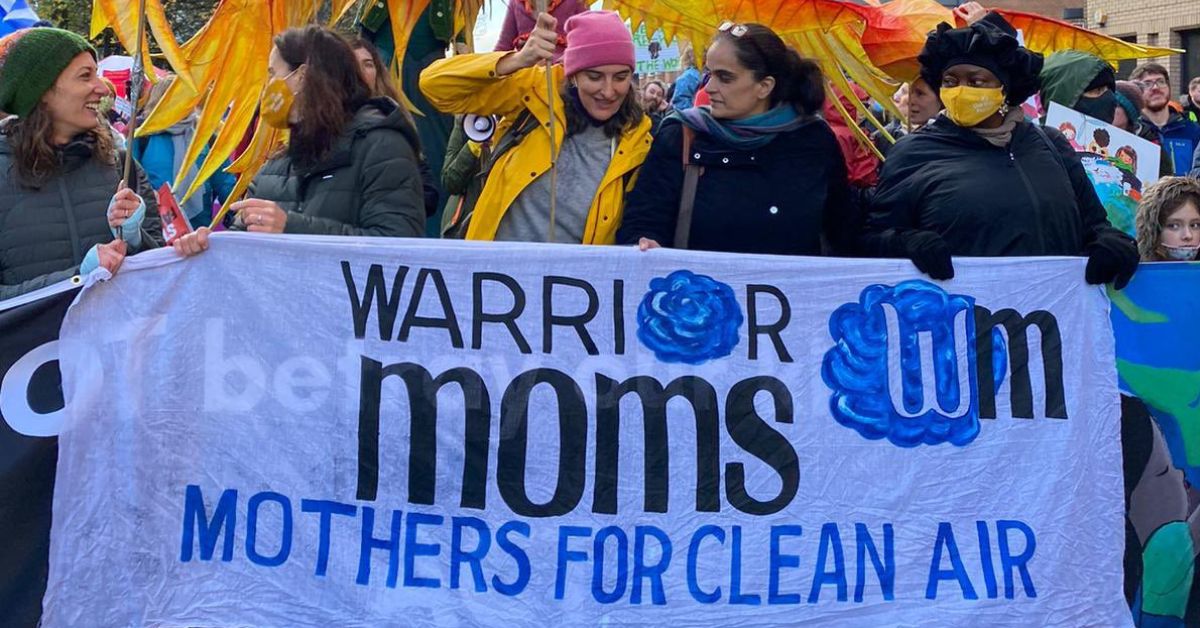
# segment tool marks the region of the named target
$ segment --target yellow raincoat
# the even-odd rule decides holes
[[[434,106],[445,113],[491,115],[513,120],[526,108],[541,123],[542,131],[531,133],[497,160],[476,204],[466,238],[476,240],[492,240],[505,213],[524,188],[550,169],[550,139],[548,126],[551,106],[547,101],[545,66],[523,69],[503,77],[496,77],[496,66],[506,51],[486,54],[462,55],[437,61],[421,73],[420,89]],[[636,180],[636,173],[649,151],[651,140],[649,119],[644,117],[634,129],[625,131],[619,138],[611,161],[603,177],[589,212],[583,240],[583,244],[612,244],[621,221],[625,196]],[[556,153],[560,148],[566,126],[563,99],[556,93],[552,104],[556,122]],[[564,83],[562,65],[554,65],[556,88]]]

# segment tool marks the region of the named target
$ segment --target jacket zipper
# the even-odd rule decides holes
[[[1036,232],[1038,240],[1039,249],[1044,252],[1045,250],[1045,236],[1042,226],[1042,207],[1037,195],[1030,181],[1022,167],[1016,162],[1010,141],[1008,149],[1008,154],[1010,161],[1010,166],[1016,169],[1024,185],[1025,189],[1034,209],[1037,220],[1037,225]]]
[[[80,249],[79,235],[74,213],[74,208],[71,202],[65,182],[64,177],[58,177],[57,183],[63,203],[64,213],[65,211],[68,226],[72,250],[73,260],[73,265],[77,266],[83,263],[83,255]]]

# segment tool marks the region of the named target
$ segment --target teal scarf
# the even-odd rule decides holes
[[[795,130],[816,119],[814,116],[802,115],[789,103],[783,103],[761,114],[738,120],[719,120],[713,117],[709,106],[694,107],[681,112],[675,112],[671,115],[696,131],[707,134],[721,144],[729,148],[741,150],[750,150],[760,148],[768,144],[780,133]]]

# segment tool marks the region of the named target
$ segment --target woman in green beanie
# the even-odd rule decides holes
[[[0,111],[8,116],[0,124],[0,299],[7,299],[101,267],[115,274],[125,256],[157,245],[159,220],[144,174],[137,169],[138,194],[121,181],[122,160],[108,126],[99,118],[98,105],[107,90],[97,70],[95,50],[81,37],[71,32],[49,28],[34,28],[16,32],[0,40]]]

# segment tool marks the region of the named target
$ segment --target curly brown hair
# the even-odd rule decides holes
[[[1164,177],[1147,189],[1139,205],[1136,220],[1136,239],[1140,256],[1143,261],[1161,261],[1165,259],[1157,252],[1161,240],[1161,230],[1166,220],[1189,201],[1200,208],[1200,181],[1190,177]]]
[[[22,119],[11,120],[3,128],[2,132],[8,139],[13,153],[15,170],[18,182],[23,186],[36,189],[40,188],[57,174],[62,166],[62,147],[53,144],[53,119],[44,103],[39,103],[29,115]],[[110,128],[97,114],[97,126],[83,135],[92,143],[92,158],[106,165],[115,165],[118,160],[118,152]]]

